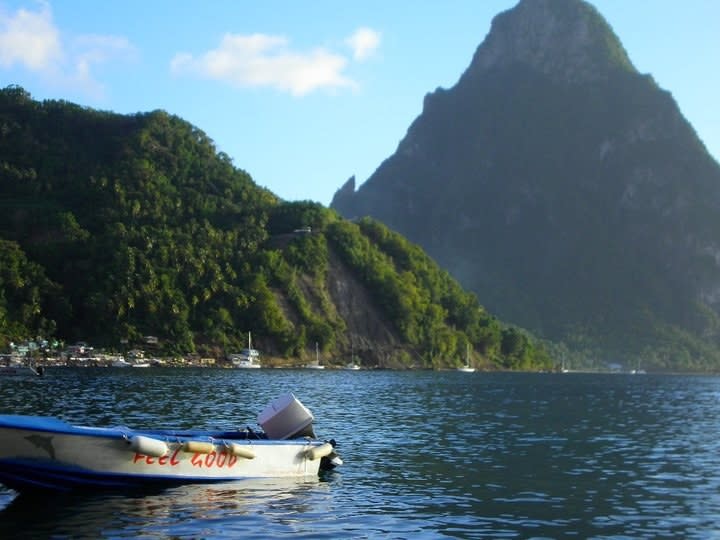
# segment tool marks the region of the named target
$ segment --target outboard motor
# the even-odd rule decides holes
[[[334,450],[328,455],[321,458],[320,469],[323,470],[333,470],[334,468],[343,464],[342,460]],[[333,447],[333,450],[337,446],[335,439],[332,439],[328,441]]]

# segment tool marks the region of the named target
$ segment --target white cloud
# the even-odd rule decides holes
[[[0,13],[0,68],[11,68],[19,66],[42,77],[53,85],[73,88],[96,96],[102,93],[102,84],[97,81],[92,73],[94,68],[111,60],[124,59],[134,55],[135,51],[131,44],[123,37],[100,35],[63,36],[53,21],[52,12],[48,3],[42,1],[35,12],[22,8],[10,14]]]
[[[177,74],[190,73],[242,87],[273,87],[299,96],[304,95],[319,89],[336,89],[346,87],[354,88],[356,84],[342,74],[347,65],[347,59],[343,56],[330,52],[322,48],[317,48],[309,52],[301,53],[290,50],[287,41],[284,37],[260,34],[246,35],[226,34],[217,48],[197,57],[184,53],[177,54],[171,61],[171,70]]]
[[[381,35],[376,31],[366,27],[361,27],[354,32],[351,36],[346,39],[346,43],[353,49],[353,57],[355,60],[362,61],[371,56],[380,45]]]
[[[34,12],[21,9],[10,15],[0,14],[0,67],[11,67],[18,63],[32,71],[41,71],[49,69],[62,58],[62,50],[58,31],[53,24],[51,10],[47,4],[41,4],[39,11]]]

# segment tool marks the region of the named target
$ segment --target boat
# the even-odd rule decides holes
[[[335,451],[335,440],[324,441],[316,439],[313,428],[313,415],[291,392],[274,399],[258,416],[259,430],[246,429],[233,431],[182,430],[168,429],[150,430],[125,427],[94,427],[70,424],[57,417],[17,415],[0,415],[0,483],[19,492],[92,490],[112,490],[121,492],[130,488],[168,487],[182,484],[223,482],[253,478],[268,478],[317,476],[320,470],[329,470],[341,465],[342,461]]]
[[[361,369],[361,368],[360,364],[355,361],[354,348],[351,344],[351,361],[345,365],[342,369],[347,370],[356,371]]]
[[[637,363],[637,367],[632,369],[630,369],[629,373],[632,374],[646,374],[647,372],[643,369],[640,366],[640,361],[638,358]]]
[[[321,365],[319,361],[319,351],[318,344],[316,341],[315,347],[316,357],[314,361],[310,362],[304,366],[307,369],[313,369],[320,370],[325,368],[325,366]]]
[[[0,377],[15,376],[42,376],[44,372],[44,368],[40,367],[35,367],[28,365],[4,365],[0,367]]]
[[[559,372],[563,374],[571,372],[567,366],[566,361],[564,355],[561,359],[561,363],[559,368],[556,368]]]
[[[122,357],[118,357],[113,360],[112,359],[111,366],[114,367],[123,368],[132,367],[133,363],[129,362]]]
[[[248,331],[248,347],[241,350],[241,352],[237,354],[232,354],[228,357],[234,367],[248,369],[257,368],[261,368],[261,364],[259,360],[260,352],[256,349],[252,348],[251,337],[251,333]]]
[[[2,363],[0,363],[0,377],[10,377],[17,376],[21,377],[26,376],[42,376],[44,373],[44,368],[41,366],[36,366],[32,363],[25,362],[18,358],[10,355],[2,355]]]
[[[475,372],[476,370],[475,368],[470,365],[469,358],[470,344],[469,346],[469,342],[466,347],[466,355],[465,362],[463,366],[457,368],[458,371],[463,372]]]

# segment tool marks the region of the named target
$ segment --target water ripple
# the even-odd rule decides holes
[[[720,535],[720,439],[715,421],[720,400],[719,377],[517,374],[462,374],[454,372],[363,372],[287,370],[51,370],[45,378],[0,382],[0,413],[51,414],[79,424],[233,428],[254,425],[257,413],[278,394],[291,390],[315,413],[317,435],[335,437],[346,466],[312,481],[247,482],[215,486],[187,486],[157,493],[56,497],[51,501],[20,496],[0,487],[0,537],[24,530],[28,537],[83,538],[266,538],[273,535],[295,538],[672,538],[706,538]]]

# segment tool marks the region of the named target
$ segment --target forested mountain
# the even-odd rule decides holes
[[[118,348],[121,342],[142,343],[144,336],[156,336],[164,354],[199,352],[219,356],[244,346],[248,331],[264,354],[278,358],[301,357],[318,346],[339,365],[348,361],[351,348],[368,367],[448,367],[461,364],[467,343],[472,345],[474,362],[484,368],[551,368],[549,355],[526,332],[502,325],[421,250],[371,218],[354,223],[343,220],[333,211],[311,202],[286,203],[256,185],[248,174],[233,165],[201,130],[163,111],[126,116],[93,110],[62,101],[37,102],[21,87],[8,87],[0,92],[0,351],[13,341],[42,336]]]
[[[501,318],[527,328],[548,339],[560,341],[592,362],[641,360],[648,367],[672,369],[720,369],[720,168],[679,110],[670,93],[658,87],[651,76],[638,73],[613,30],[593,6],[582,0],[522,0],[512,9],[498,15],[465,72],[451,89],[438,89],[425,97],[423,110],[395,151],[357,191],[354,177],[337,191],[331,206],[346,217],[373,216],[419,245]]]

